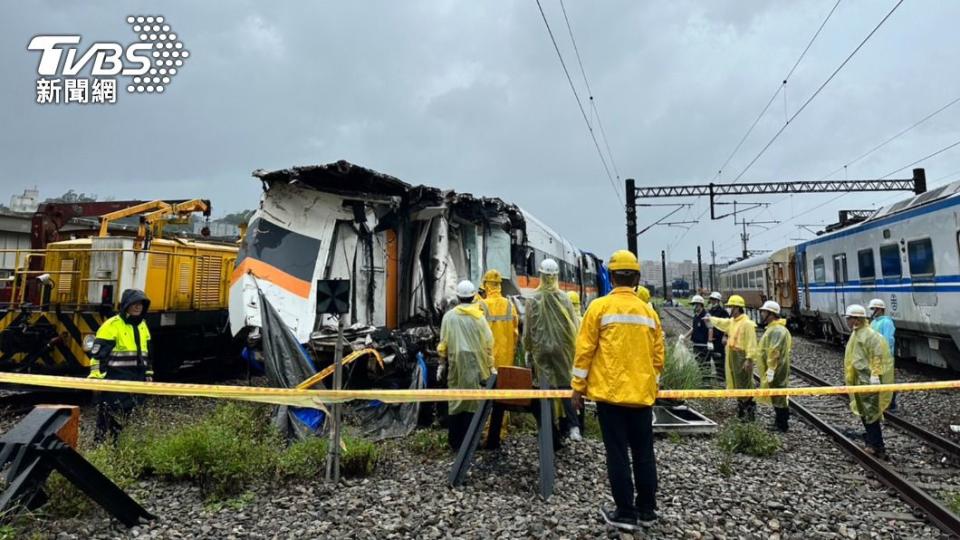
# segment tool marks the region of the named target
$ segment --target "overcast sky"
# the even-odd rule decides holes
[[[600,162],[534,0],[507,2],[233,2],[221,10],[209,2],[166,1],[162,4],[138,2],[3,2],[0,14],[0,202],[34,184],[45,198],[70,189],[118,198],[211,198],[217,215],[258,205],[260,187],[250,171],[346,160],[417,183],[502,198],[526,208],[582,248],[604,255],[626,245],[623,209]],[[566,8],[620,177],[651,185],[709,182],[779,85],[835,2],[704,1],[620,2],[567,0]],[[819,179],[959,96],[960,1],[915,0],[904,3],[740,180],[745,181]],[[95,40],[129,42],[136,39],[124,19],[130,14],[163,15],[192,55],[162,95],[134,95],[121,91],[116,106],[35,105],[38,54],[25,48],[35,34],[80,34],[85,45]],[[759,151],[895,4],[895,0],[843,0],[823,30],[777,100],[723,172],[723,180],[732,181]],[[871,208],[903,197],[883,194],[772,196],[739,200],[775,203],[746,215],[748,219],[785,222],[768,232],[753,227],[752,249],[778,248],[804,233],[794,225],[835,222],[838,208]],[[847,169],[848,178],[878,178],[960,139],[960,103]],[[655,227],[639,238],[641,258],[659,258],[660,249],[669,249],[672,259],[694,258],[699,243],[706,259],[713,239],[722,258],[739,255],[739,230],[729,218],[689,229]],[[587,95],[558,1],[541,2],[588,113]],[[960,146],[921,163],[932,185],[960,178]],[[703,200],[696,203],[671,219],[693,220],[707,209]],[[641,229],[670,209],[639,209]]]

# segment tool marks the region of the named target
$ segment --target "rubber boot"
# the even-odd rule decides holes
[[[737,419],[739,420],[743,420],[745,415],[745,402],[741,400],[737,400]]]
[[[750,400],[745,403],[745,420],[748,422],[754,422],[756,418],[756,404],[754,400]]]
[[[785,433],[788,431],[789,427],[788,420],[789,422],[790,412],[789,408],[775,408],[775,429],[780,432]]]

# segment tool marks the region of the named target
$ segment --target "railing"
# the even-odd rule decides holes
[[[84,248],[55,250],[21,249],[0,249],[0,254],[14,253],[14,269],[9,279],[11,283],[9,301],[0,303],[0,307],[17,310],[29,301],[37,305],[55,304],[60,308],[74,309],[111,307],[115,310],[119,307],[120,285],[124,277],[123,254],[128,253],[161,256],[166,257],[163,305],[170,306],[178,303],[175,297],[179,290],[181,276],[174,266],[178,259],[194,259],[186,288],[190,303],[177,309],[198,309],[207,303],[196,286],[201,257],[212,255],[200,253],[201,247],[193,245],[178,245],[175,250],[167,251],[130,248]],[[57,291],[58,285],[36,284],[35,289],[30,286],[29,278],[47,274],[59,281],[58,277],[66,275],[77,276],[93,272],[92,262],[94,254],[113,253],[116,257],[115,265],[111,265],[111,274],[115,270],[116,276],[103,277],[89,276],[71,280],[69,291]],[[53,254],[61,254],[66,258],[73,258],[76,262],[73,270],[30,270],[31,260],[45,258]],[[225,303],[226,299],[223,292],[229,283],[230,272],[236,259],[235,255],[217,257],[220,268],[220,279],[217,284],[218,296]],[[90,302],[88,296],[90,283],[114,284],[111,302]],[[149,271],[150,260],[146,258],[144,272]],[[51,298],[47,301],[45,292],[49,287]],[[61,301],[54,301],[53,294],[58,296]],[[32,292],[36,292],[36,298],[29,297]]]

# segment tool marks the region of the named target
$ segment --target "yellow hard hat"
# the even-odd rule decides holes
[[[568,291],[567,294],[572,303],[576,306],[580,306],[581,305],[581,301],[579,293],[575,291]]]
[[[616,250],[611,256],[608,263],[608,270],[613,271],[640,271],[640,265],[636,256],[631,252],[627,250]]]
[[[731,295],[728,299],[726,303],[726,307],[739,307],[743,309],[747,309],[746,308],[745,302],[742,296],[738,295]]]
[[[495,269],[491,269],[486,272],[483,277],[483,282],[486,283],[490,282],[501,283],[502,281],[502,276],[500,272]]]
[[[636,293],[637,297],[645,302],[649,302],[651,297],[650,291],[645,287],[641,285],[637,287]]]

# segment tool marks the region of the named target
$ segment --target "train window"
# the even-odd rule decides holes
[[[899,247],[895,244],[880,246],[880,254],[881,270],[883,278],[900,278],[902,274]]]
[[[823,256],[819,257],[816,257],[813,262],[814,278],[814,282],[818,284],[825,284],[826,280],[825,271],[825,266]]]
[[[872,248],[858,251],[858,267],[859,277],[861,281],[873,281],[876,277],[874,257]]]
[[[934,256],[931,239],[928,238],[924,239],[911,241],[907,243],[910,273],[912,277],[931,277],[935,274],[934,261]]]

